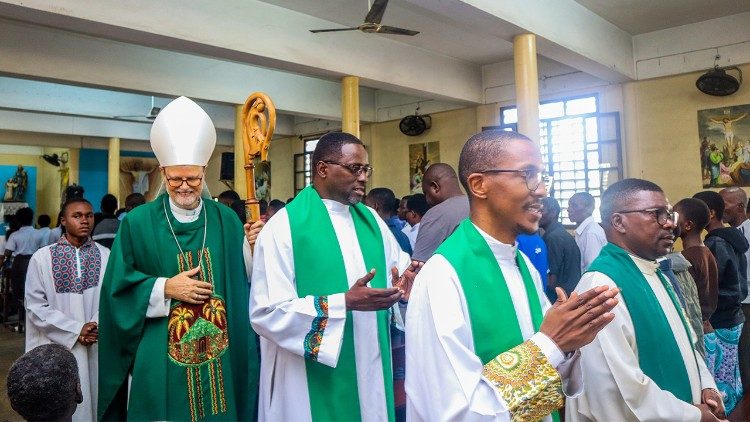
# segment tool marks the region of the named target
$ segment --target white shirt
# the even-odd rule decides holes
[[[413,227],[407,223],[402,230],[402,231],[407,237],[410,243],[412,250],[414,249],[419,230],[421,223],[416,223]]]
[[[49,227],[42,227],[36,230],[37,244],[37,248],[41,248],[50,244],[49,242],[49,238],[51,230]]]
[[[750,304],[750,248],[745,254],[747,262],[747,267],[748,289],[748,296],[741,302],[744,304]],[[744,222],[737,227],[743,234],[750,243],[750,219],[746,219]]]
[[[310,401],[308,391],[304,342],[306,335],[310,332],[313,320],[318,316],[313,296],[297,297],[294,260],[288,213],[284,207],[271,218],[260,233],[256,242],[250,296],[250,318],[253,328],[260,336],[261,359],[258,421],[307,421],[311,419]],[[358,389],[351,394],[358,394],[362,421],[387,421],[387,411],[377,325],[376,313],[353,311],[353,320],[355,359]],[[349,207],[335,201],[324,199],[341,251],[349,287],[368,272],[360,249]],[[347,317],[343,292],[327,296],[328,316],[317,358],[318,363],[333,367],[337,365],[343,339],[345,322]],[[390,268],[396,266],[401,274],[411,263],[408,254],[404,253],[383,220],[369,208],[383,235],[386,273],[374,277],[385,277],[386,285],[391,286]],[[399,319],[399,312],[394,312],[394,318]]]
[[[588,216],[575,230],[575,240],[581,253],[581,272],[584,273],[599,254],[604,245],[606,245],[607,241],[603,228],[594,220],[593,216]]]
[[[472,421],[479,420],[510,421],[511,417],[505,402],[489,380],[482,375],[483,366],[481,360],[474,352],[474,343],[468,307],[461,283],[454,268],[442,255],[433,255],[420,270],[412,290],[407,314],[406,339],[406,369],[407,421],[435,421],[439,420]],[[515,260],[517,245],[503,244],[477,228],[489,246],[498,262],[509,290],[523,339],[532,341],[542,350],[551,365],[559,370],[566,394],[577,395],[582,389],[579,352],[566,361],[562,351],[545,335],[535,331],[524,283]],[[542,290],[542,283],[538,272],[524,254],[524,257],[537,290],[537,297],[531,300],[540,300],[544,314],[551,306]]]
[[[579,398],[566,400],[566,422],[614,421],[700,421],[700,412],[696,407],[678,399],[671,393],[662,389],[640,369],[638,358],[638,347],[659,348],[658,344],[637,344],[633,322],[622,295],[617,295],[619,302],[611,312],[615,315],[614,320],[600,331],[594,341],[581,349],[584,383],[589,386]],[[654,293],[667,319],[679,349],[680,356],[664,356],[664,359],[683,359],[691,386],[693,403],[700,403],[702,389],[717,387],[703,360],[690,343],[682,322],[667,292],[656,274],[657,263],[630,255]],[[599,285],[615,286],[614,281],[602,273],[590,272],[583,275],[575,291],[580,293]]]
[[[12,256],[14,257],[20,255],[32,255],[37,251],[39,247],[36,230],[31,226],[23,226],[17,231],[11,234],[5,246],[5,251],[13,251]]]

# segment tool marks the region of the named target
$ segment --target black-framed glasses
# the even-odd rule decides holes
[[[364,173],[368,177],[372,176],[373,168],[371,165],[355,164],[345,164],[334,161],[326,160],[322,161],[327,164],[333,164],[345,168],[353,175],[357,177]]]
[[[531,192],[536,191],[542,183],[549,187],[552,183],[552,177],[545,172],[540,172],[536,170],[526,169],[521,170],[501,169],[487,169],[476,173],[511,173],[522,174],[525,180],[527,189]]]
[[[670,210],[666,208],[647,208],[649,209],[633,210],[629,210],[617,211],[616,213],[622,214],[633,213],[646,213],[651,215],[655,218],[657,223],[662,227],[666,225],[668,221],[672,221],[675,226],[678,223],[679,213]]]
[[[172,187],[175,188],[181,187],[184,182],[190,187],[198,187],[201,183],[203,176],[197,177],[178,178],[174,178],[166,176],[167,183]]]

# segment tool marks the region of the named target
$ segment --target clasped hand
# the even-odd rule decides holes
[[[211,296],[213,286],[209,283],[191,278],[199,273],[200,267],[197,267],[180,273],[166,281],[164,289],[164,293],[165,297],[192,304],[202,304]]]
[[[411,288],[417,273],[422,266],[421,262],[413,261],[400,277],[396,267],[391,268],[392,288],[373,288],[366,286],[374,277],[376,273],[375,269],[370,270],[366,275],[356,281],[345,294],[346,310],[369,311],[375,311],[389,308],[400,299],[408,300]]]
[[[92,321],[84,324],[82,328],[78,338],[78,342],[84,346],[88,347],[92,345],[98,341],[98,324]]]

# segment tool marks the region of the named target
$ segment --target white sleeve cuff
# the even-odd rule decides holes
[[[153,318],[166,317],[169,315],[171,300],[170,298],[166,298],[164,292],[167,278],[163,277],[159,277],[154,284],[150,297],[148,307],[146,313],[146,318]]]
[[[537,332],[532,336],[530,340],[535,343],[546,357],[552,367],[556,368],[565,361],[565,356],[556,344],[547,336],[541,332]]]
[[[337,364],[343,342],[344,330],[347,315],[346,314],[345,293],[340,293],[327,296],[328,306],[328,317],[317,357],[317,361],[325,365],[335,368]]]

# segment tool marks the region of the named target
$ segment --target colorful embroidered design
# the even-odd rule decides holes
[[[212,414],[227,413],[221,358],[229,346],[228,325],[225,302],[222,297],[214,294],[204,304],[192,304],[175,301],[171,308],[168,320],[168,356],[173,363],[185,367],[191,417],[192,422],[204,418],[204,391],[202,377],[206,375],[210,384],[210,407]],[[199,272],[201,279],[213,284],[213,275],[211,270],[210,255],[207,248],[203,252]],[[179,272],[194,268],[192,252],[186,252],[184,256],[178,255]]]
[[[527,421],[538,421],[564,405],[564,396],[562,392],[562,384],[559,374],[549,363],[546,357],[535,343],[527,341],[520,345],[499,355],[484,366],[483,375],[490,380],[506,402],[513,422]]]
[[[90,239],[79,248],[74,248],[63,235],[50,249],[54,285],[56,293],[69,293],[82,294],[85,290],[98,285],[101,269],[101,254],[94,241]],[[80,277],[79,274],[79,264],[80,266]]]
[[[311,329],[305,337],[304,342],[305,358],[310,360],[317,361],[319,351],[323,336],[324,331],[327,325],[328,315],[328,301],[327,296],[314,296],[313,300],[317,315],[313,320]]]

